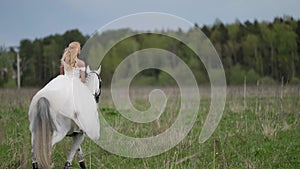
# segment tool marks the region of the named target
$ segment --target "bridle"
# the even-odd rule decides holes
[[[96,74],[99,81],[99,91],[97,94],[96,91],[93,95],[96,101],[97,104],[99,102],[99,98],[101,94],[101,87],[102,83],[101,85],[102,81],[99,74],[95,71],[91,71],[90,73],[92,73]]]

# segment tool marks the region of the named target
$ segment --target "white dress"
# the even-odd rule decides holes
[[[63,116],[73,120],[82,131],[89,137],[94,140],[99,138],[100,134],[100,128],[97,108],[97,104],[92,93],[89,89],[80,79],[80,70],[84,70],[84,67],[80,68],[76,67],[68,71],[65,69],[65,75],[59,75],[52,80],[45,86],[39,91],[36,94],[33,98],[29,108],[29,119],[32,123],[36,112],[36,105],[39,98],[44,97],[48,99],[50,106],[51,117],[53,120],[57,131],[54,131],[54,135],[61,135],[57,137],[63,137],[68,132],[70,132],[66,129],[70,127],[70,124],[61,124],[63,120],[59,116]],[[30,126],[31,132],[33,126]],[[58,140],[63,138],[57,138]]]

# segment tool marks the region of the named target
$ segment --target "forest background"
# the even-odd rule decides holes
[[[220,57],[223,64],[226,76],[227,84],[232,85],[238,85],[244,83],[245,77],[248,84],[255,84],[258,82],[272,85],[282,81],[289,84],[300,84],[300,21],[288,16],[283,17],[277,17],[271,22],[246,21],[242,24],[239,20],[231,24],[223,24],[221,20],[216,20],[212,26],[204,25],[200,27],[195,23],[193,28],[186,31],[180,29],[176,30],[159,30],[162,32],[169,34],[183,35],[191,38],[196,29],[201,29],[214,46]],[[20,66],[21,70],[21,83],[22,87],[40,87],[44,85],[57,75],[59,74],[60,59],[64,50],[71,41],[79,41],[83,46],[91,35],[84,35],[77,29],[73,29],[65,32],[64,34],[56,34],[45,37],[32,40],[26,39],[21,40],[18,49],[12,47],[0,46],[0,88],[12,88],[17,86],[17,80],[16,76],[17,68],[17,50],[21,59]],[[107,53],[102,64],[102,75],[104,85],[108,85],[116,67],[124,55],[128,55],[132,52],[147,48],[162,48],[178,55],[187,63],[196,76],[196,79],[199,85],[204,85],[209,83],[207,72],[200,61],[195,62],[195,54],[182,43],[176,43],[166,37],[162,37],[157,34],[151,34],[144,36],[135,36],[120,42]],[[175,85],[174,81],[164,72],[154,69],[150,69],[139,73],[134,84],[141,86],[146,86],[155,85],[166,86]],[[129,29],[122,29],[104,32],[96,36],[101,39],[105,39],[117,38],[118,34],[133,31]],[[97,50],[104,49],[98,43]]]

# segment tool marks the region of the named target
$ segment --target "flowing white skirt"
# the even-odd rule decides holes
[[[48,83],[47,85],[38,92],[36,94],[33,98],[29,108],[29,119],[32,123],[36,112],[36,105],[38,101],[41,97],[47,98],[50,104],[51,119],[52,118],[54,122],[58,114],[64,116],[73,120],[81,130],[85,132],[87,136],[94,140],[99,138],[100,134],[100,129],[98,113],[97,108],[98,108],[93,95],[86,85],[80,81],[80,79],[76,77],[64,75],[59,75]],[[64,130],[65,124],[54,123],[58,131],[60,129]],[[31,131],[33,126],[30,126]]]

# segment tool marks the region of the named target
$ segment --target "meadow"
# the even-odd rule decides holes
[[[244,86],[228,87],[227,92],[226,106],[221,121],[213,135],[203,144],[198,143],[198,138],[210,105],[210,93],[209,87],[200,87],[201,100],[199,114],[193,127],[187,136],[180,143],[170,150],[154,157],[132,159],[116,155],[106,151],[86,137],[82,145],[85,156],[86,166],[91,169],[101,168],[114,169],[152,168],[167,169],[211,168],[245,169],[300,169],[300,86],[262,86]],[[31,98],[38,89],[0,89],[0,169],[19,169],[31,168],[31,150],[29,124],[27,113]],[[135,137],[145,137],[155,135],[164,131],[176,120],[178,105],[178,90],[174,88],[162,88],[169,96],[167,107],[160,119],[149,124],[135,124],[121,116],[115,108],[108,89],[103,89],[99,105],[100,112],[109,124],[123,134]],[[71,138],[66,137],[62,142],[58,143],[53,151],[54,168],[63,168],[71,143]],[[144,110],[149,108],[148,95],[151,88],[133,88],[130,92],[131,100],[137,109]],[[76,169],[80,167],[75,158],[72,168]]]

